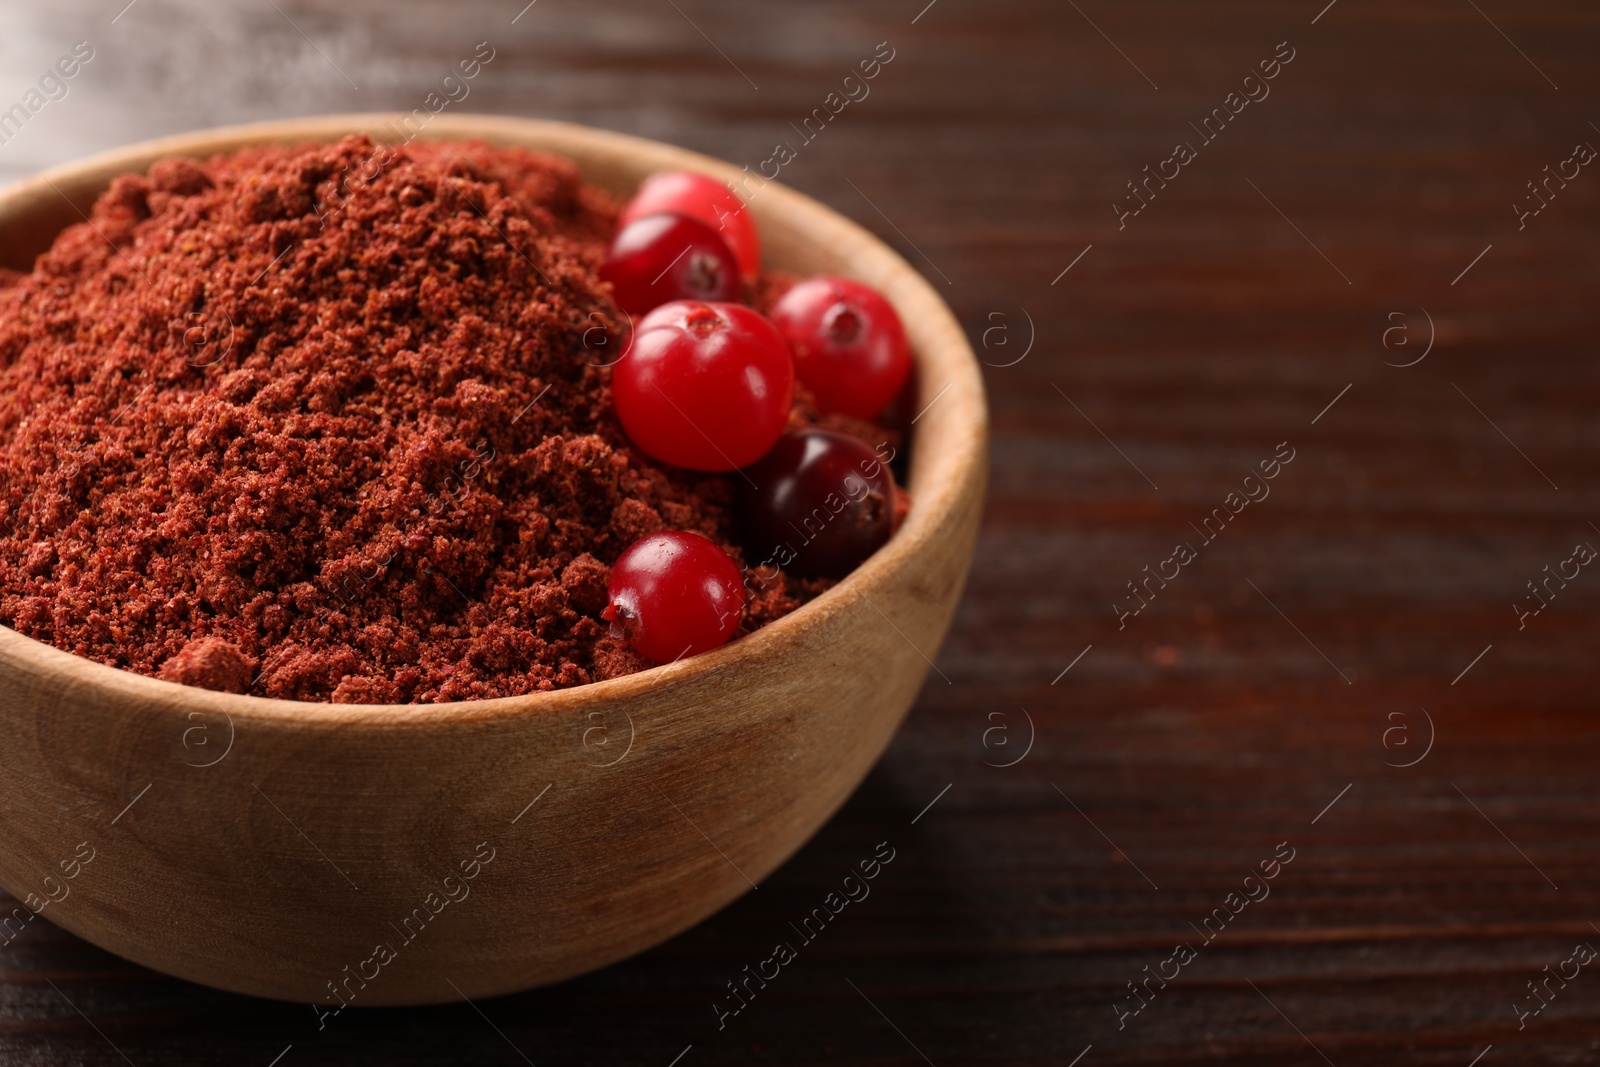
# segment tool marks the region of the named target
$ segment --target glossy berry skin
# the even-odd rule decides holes
[[[783,435],[770,452],[744,472],[750,481],[740,480],[740,511],[745,527],[746,554],[752,565],[774,564],[799,577],[842,578],[885,543],[893,530],[893,476],[872,449],[853,436],[828,430],[811,428]]]
[[[725,645],[741,621],[745,598],[743,575],[736,562],[722,549],[702,535],[688,532],[664,532],[638,540],[626,549],[612,566],[608,584],[609,605],[601,615],[612,623],[612,634],[625,639],[636,652],[657,663],[667,663]]]
[[[740,281],[737,261],[717,232],[704,222],[679,214],[654,214],[637,219],[618,230],[598,275],[612,284],[617,305],[630,314],[643,314],[664,303],[681,299],[717,301],[734,300],[740,295]]]
[[[616,413],[629,438],[648,455],[667,464],[703,471],[728,471],[748,464],[765,454],[784,430],[793,400],[794,374],[789,354],[778,331],[756,311],[738,304],[680,301],[660,306],[638,322],[629,350],[612,371],[612,392]]]
[[[646,179],[621,214],[620,225],[625,226],[634,220],[651,214],[670,213],[685,215],[705,223],[718,232],[736,259],[745,280],[753,280],[759,271],[761,258],[760,240],[754,219],[739,196],[724,184],[705,175],[692,172],[657,172]]]
[[[820,275],[801,282],[788,291],[771,309],[771,319],[790,345],[798,378],[814,395],[821,410],[871,420],[895,398],[911,371],[911,353],[900,318],[888,301],[870,287],[848,279]]]

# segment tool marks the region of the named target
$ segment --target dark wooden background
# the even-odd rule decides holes
[[[486,39],[498,50],[463,109],[565,118],[675,142],[755,165],[882,40],[897,58],[782,175],[881,234],[945,292],[986,360],[994,429],[992,493],[968,596],[933,677],[889,753],[841,814],[757,892],[655,952],[559,987],[468,1006],[347,1013],[319,1032],[311,1009],[216,993],[141,970],[41,923],[0,953],[0,1061],[9,1064],[458,1064],[988,1063],[1511,1064],[1600,1062],[1600,970],[1588,966],[1520,1029],[1513,1006],[1582,942],[1600,946],[1596,603],[1600,576],[1589,567],[1521,630],[1512,603],[1583,541],[1600,546],[1595,293],[1600,172],[1587,166],[1520,230],[1512,204],[1584,140],[1600,146],[1600,14],[1592,5],[1467,0],[1304,0],[1277,3],[964,0],[749,4],[725,0],[536,1],[453,2],[153,1],[43,4],[5,5],[0,105],[9,105],[73,40],[90,39],[97,58],[0,153],[1,178],[151,135],[257,118],[416,107],[448,65]],[[723,1031],[710,1005],[880,840],[898,849],[884,875]],[[1143,612],[1120,630],[1111,604],[1285,440],[1296,458]],[[1120,231],[1110,205],[1285,40],[1294,62]],[[1161,961],[1283,841],[1295,860],[1124,1029],[1112,1006]]]

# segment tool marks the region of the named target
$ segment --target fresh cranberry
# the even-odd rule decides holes
[[[741,569],[725,551],[703,536],[688,532],[665,532],[637,540],[621,554],[611,568],[608,586],[609,604],[601,616],[611,622],[613,636],[625,639],[637,653],[661,664],[708,651],[725,644],[738,627],[742,615],[745,591]]]
[[[866,285],[844,278],[821,276],[802,281],[787,292],[772,309],[771,318],[790,345],[798,378],[811,390],[821,410],[870,420],[895,398],[912,368],[909,347],[900,318],[885,298]]]
[[[747,557],[753,565],[774,564],[800,577],[842,578],[888,541],[893,525],[893,479],[886,465],[868,446],[850,435],[823,429],[812,428],[784,434],[770,452],[744,472],[748,480],[739,484]]]
[[[648,455],[671,465],[706,471],[726,471],[749,464],[766,453],[784,429],[793,400],[794,372],[788,351],[775,327],[756,311],[738,304],[677,301],[655,309],[638,322],[629,352],[616,364],[612,374],[612,392],[617,416],[631,440]]]
[[[630,222],[617,233],[598,275],[612,284],[617,304],[629,313],[642,314],[666,302],[681,299],[722,301],[736,299],[740,292],[739,265],[718,233],[704,222],[680,214],[653,214]]]
[[[623,227],[638,218],[658,213],[676,213],[694,218],[716,229],[734,254],[745,280],[753,280],[760,268],[760,240],[754,220],[743,201],[727,186],[706,175],[690,172],[657,172],[646,179],[621,214],[620,223]]]

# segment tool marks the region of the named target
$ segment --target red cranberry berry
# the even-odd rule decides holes
[[[679,214],[653,214],[633,221],[622,227],[614,238],[598,276],[612,284],[617,304],[631,314],[643,314],[666,302],[681,299],[722,301],[736,299],[740,292],[739,265],[718,233],[704,222]]]
[[[744,606],[745,589],[741,569],[727,553],[707,538],[691,532],[665,532],[638,540],[620,555],[611,568],[608,586],[609,604],[601,616],[612,623],[612,635],[625,639],[636,652],[658,664],[709,651],[726,643],[739,626]]]
[[[821,276],[802,281],[787,292],[771,310],[772,321],[790,344],[798,379],[808,387],[822,410],[870,420],[895,398],[912,368],[909,347],[900,318],[885,298],[869,287],[849,279]]]
[[[770,452],[744,472],[750,481],[739,484],[747,557],[753,565],[774,564],[799,577],[842,578],[884,544],[892,533],[894,484],[887,465],[868,446],[850,435],[828,430],[811,428],[784,434]]]
[[[707,224],[717,231],[735,257],[745,280],[753,280],[760,268],[760,240],[754,220],[741,198],[727,186],[708,176],[692,172],[677,171],[656,173],[645,180],[621,214],[620,225],[625,226],[636,219],[652,214],[673,213],[689,216]]]
[[[727,471],[749,464],[767,452],[785,427],[793,400],[794,374],[789,354],[778,331],[755,310],[736,304],[677,301],[655,309],[638,322],[629,352],[612,370],[612,393],[617,416],[631,440],[648,455],[671,465],[705,471]]]

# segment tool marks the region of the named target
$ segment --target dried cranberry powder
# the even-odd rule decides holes
[[[355,136],[330,146],[254,149],[204,162],[164,160],[145,177],[118,177],[84,224],[67,229],[27,276],[9,278],[0,303],[0,623],[72,653],[149,675],[306,701],[422,702],[503,696],[586,683],[647,667],[604,623],[609,563],[635,540],[668,528],[702,533],[740,560],[728,477],[662,468],[634,449],[612,416],[607,353],[619,351],[625,323],[596,274],[615,226],[616,206],[560,160],[475,144],[417,143],[395,150]],[[827,585],[779,576],[750,601],[744,632],[780,616]]]

